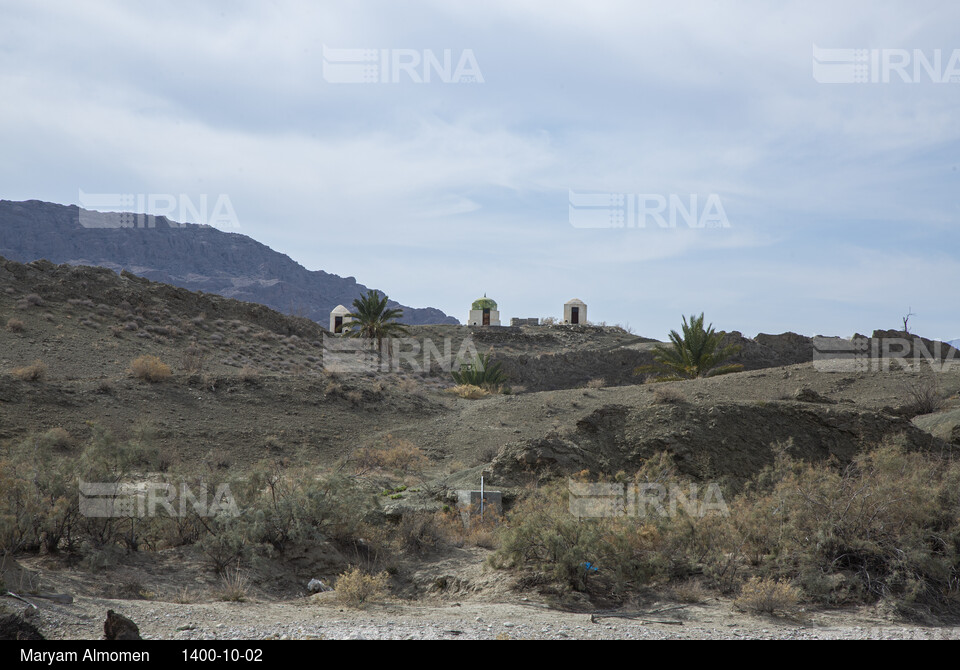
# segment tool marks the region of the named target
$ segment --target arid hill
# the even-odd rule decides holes
[[[288,257],[242,234],[227,233],[210,226],[177,223],[166,218],[90,211],[76,207],[38,201],[15,202],[0,200],[0,256],[23,262],[45,259],[52,262],[107,267],[189,289],[262,304],[283,313],[304,316],[323,324],[328,323],[330,311],[340,303],[350,308],[353,300],[365,294],[368,289],[351,277],[344,278],[322,271],[310,271]],[[406,324],[457,323],[456,319],[435,308],[412,308],[391,301],[391,307],[402,307]]]

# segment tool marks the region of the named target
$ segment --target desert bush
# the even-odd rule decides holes
[[[657,385],[653,388],[653,399],[656,404],[681,404],[687,402],[681,392],[675,388]]]
[[[187,374],[191,375],[203,372],[203,351],[198,345],[189,345],[183,352],[180,363],[181,369]]]
[[[418,447],[408,440],[388,434],[384,441],[384,448],[364,447],[357,450],[353,456],[358,472],[379,468],[398,471],[404,473],[421,473],[428,463],[428,459]]]
[[[161,361],[157,356],[151,355],[145,355],[137,358],[132,361],[128,372],[135,378],[154,383],[163,381],[169,378],[172,374],[170,367]]]
[[[23,321],[19,319],[13,318],[9,318],[6,324],[7,331],[18,333],[24,331],[25,325]]]
[[[699,579],[686,579],[678,582],[670,587],[670,594],[673,599],[682,603],[693,604],[702,603],[710,597],[710,591],[704,587],[703,582]]]
[[[224,514],[220,514],[202,521],[207,532],[202,535],[197,544],[209,567],[219,575],[224,576],[231,566],[238,566],[249,557],[251,548],[246,525],[241,518]]]
[[[48,372],[48,366],[39,359],[30,365],[13,369],[11,372],[17,378],[23,381],[41,381],[45,380]]]
[[[955,494],[960,478],[960,464],[918,453],[908,453],[899,439],[889,439],[874,449],[857,456],[853,463],[841,470],[822,465],[799,464],[784,458],[769,487],[744,495],[743,506],[749,511],[777,504],[780,511],[760,531],[746,537],[748,547],[777,577],[795,579],[811,597],[827,602],[887,600],[906,610],[918,606],[937,607],[947,605],[960,577],[960,507]]]
[[[490,396],[491,392],[478,386],[472,385],[461,384],[446,390],[447,392],[465,399],[482,399]]]
[[[914,416],[933,413],[942,409],[945,405],[947,395],[943,391],[936,379],[931,377],[925,377],[906,384],[906,393],[909,399],[908,404],[903,408],[909,416]]]
[[[450,522],[450,515],[427,511],[413,511],[403,514],[394,531],[393,536],[398,549],[420,557],[425,556],[443,546],[455,543],[456,528]]]
[[[714,520],[710,517],[692,516],[680,505],[673,514],[618,515],[579,517],[571,512],[567,483],[556,482],[531,492],[510,512],[498,533],[500,546],[491,559],[494,566],[532,570],[563,587],[580,591],[586,589],[592,577],[597,577],[611,594],[621,596],[651,582],[689,575],[698,564],[721,552],[712,534],[705,531]],[[637,480],[658,484],[676,476],[663,466],[663,459],[658,458],[651,468],[646,468],[637,474]]]
[[[277,462],[263,462],[253,469],[247,478],[235,488],[240,506],[244,509],[248,535],[254,543],[270,545],[276,551],[283,551],[290,543],[311,542],[324,538],[340,541],[353,540],[364,517],[374,506],[373,498],[361,489],[353,479],[337,474],[321,474],[305,469],[288,470]]]
[[[350,607],[363,608],[372,601],[384,597],[387,591],[389,577],[385,571],[375,575],[366,574],[356,566],[338,576],[335,585],[336,599],[342,604]]]
[[[249,593],[249,579],[241,570],[239,566],[233,569],[225,571],[221,576],[221,583],[216,595],[219,600],[227,602],[241,602],[245,601]]]
[[[596,378],[590,380],[586,383],[585,387],[589,389],[598,389],[602,388],[606,386],[606,381],[602,378]]]
[[[800,597],[799,591],[789,583],[771,579],[764,579],[757,577],[753,577],[743,585],[740,595],[734,602],[735,606],[741,609],[753,612],[767,614],[783,613],[792,614],[797,610]]]
[[[261,379],[261,374],[259,370],[254,367],[245,365],[241,369],[237,376],[246,384],[255,385],[259,383]]]
[[[508,523],[498,532],[501,544],[493,559],[498,566],[532,569],[569,588],[584,589],[591,575],[582,568],[586,561],[600,568],[600,578],[613,593],[622,593],[649,581],[681,579],[697,573],[705,585],[729,591],[753,577],[781,583],[749,582],[745,594],[761,603],[765,588],[773,600],[789,597],[791,583],[812,601],[828,604],[887,602],[902,612],[957,609],[960,574],[960,464],[934,455],[907,452],[899,440],[889,439],[842,468],[833,463],[803,463],[791,459],[785,444],[776,449],[774,464],[758,475],[731,501],[728,514],[692,515],[681,505],[674,514],[578,518],[570,513],[565,487],[556,483],[528,493],[507,517]],[[671,482],[677,477],[670,458],[664,455],[646,462],[634,482]]]

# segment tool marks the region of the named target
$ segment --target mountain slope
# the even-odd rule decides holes
[[[118,271],[123,269],[153,280],[268,306],[278,311],[306,316],[326,326],[330,312],[338,303],[348,306],[368,290],[352,277],[343,278],[323,271],[310,271],[288,257],[244,235],[224,232],[212,227],[172,222],[164,217],[145,217],[145,227],[124,227],[124,214],[86,211],[76,207],[38,201],[15,202],[0,200],[0,256],[24,263],[42,258],[58,263],[101,266]],[[435,308],[413,308],[391,301],[390,306],[404,308],[403,322],[411,324],[458,323],[456,319]]]

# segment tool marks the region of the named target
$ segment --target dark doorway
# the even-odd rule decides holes
[[[579,323],[579,307],[571,307],[571,318],[570,322],[575,325]]]
[[[343,316],[335,316],[335,324],[334,333],[341,333],[343,328]]]
[[[484,309],[482,319],[482,326],[490,326],[490,309]]]

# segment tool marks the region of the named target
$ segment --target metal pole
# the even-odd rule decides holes
[[[481,523],[483,519],[484,505],[484,479],[481,475],[481,486],[480,515]]]

